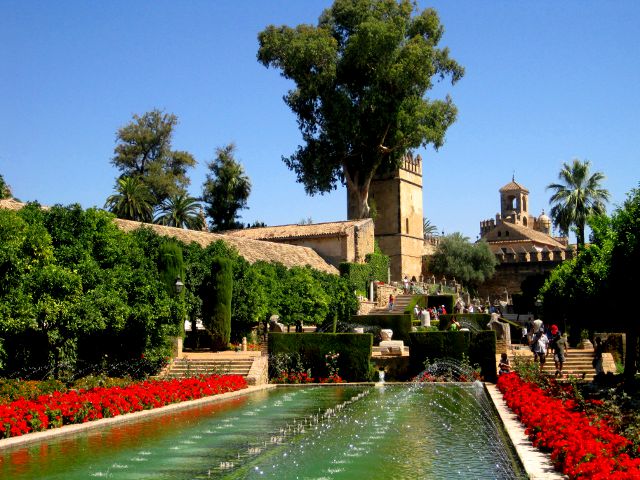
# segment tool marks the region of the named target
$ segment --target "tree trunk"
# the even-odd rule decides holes
[[[357,171],[353,177],[344,169],[347,189],[347,219],[352,220],[361,219],[370,217],[370,209],[368,203],[368,195],[371,181],[373,177],[373,174],[367,174],[362,183],[360,182],[359,173]]]

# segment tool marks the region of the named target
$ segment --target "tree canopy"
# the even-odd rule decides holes
[[[549,184],[546,189],[554,191],[550,199],[552,206],[550,213],[555,224],[564,235],[568,235],[571,226],[575,226],[578,246],[585,245],[585,226],[589,215],[605,213],[605,204],[609,198],[609,192],[600,185],[606,176],[600,172],[590,173],[590,161],[574,159],[571,164],[564,163],[558,176],[561,183]]]
[[[159,207],[155,223],[174,227],[198,230],[201,230],[204,226],[204,215],[202,212],[201,206],[197,199],[186,194],[178,194],[171,196],[164,200]]]
[[[172,195],[184,194],[190,182],[187,173],[187,169],[194,166],[196,162],[193,156],[189,152],[172,150],[172,143],[173,131],[178,122],[177,116],[165,113],[159,110],[155,109],[140,116],[134,115],[132,121],[117,131],[117,143],[111,163],[121,172],[121,177],[137,177],[145,184],[153,195],[155,200],[153,207]]]
[[[251,183],[241,164],[235,160],[235,144],[230,144],[217,150],[215,159],[208,163],[209,172],[203,185],[203,193],[202,197],[207,215],[211,218],[211,231],[218,231],[242,228],[243,224],[238,221],[240,210],[246,208],[247,200],[251,191]]]
[[[269,26],[259,34],[258,60],[265,66],[280,69],[283,76],[294,81],[296,85],[283,99],[297,117],[304,144],[292,155],[283,159],[309,194],[325,193],[335,189],[339,181],[346,185],[349,195],[349,218],[369,217],[368,195],[370,183],[375,174],[394,170],[408,150],[429,144],[437,148],[443,145],[447,128],[455,121],[457,110],[449,96],[444,100],[428,100],[424,94],[433,87],[433,79],[449,77],[454,84],[463,76],[464,69],[450,57],[448,49],[437,47],[444,31],[436,11],[429,9],[420,12],[410,0],[336,0],[333,5],[322,13],[317,26],[299,25],[294,28],[286,26]]]
[[[12,194],[11,190],[9,186],[5,181],[3,176],[0,173],[0,199],[12,198]]]
[[[544,303],[545,322],[553,321],[560,322],[566,319],[575,338],[581,329],[605,331],[615,331],[624,330],[627,334],[627,359],[625,363],[625,373],[633,376],[637,369],[637,344],[640,331],[640,323],[628,315],[629,301],[633,299],[640,277],[637,266],[640,262],[640,188],[631,191],[623,205],[615,210],[611,218],[604,215],[590,217],[588,221],[592,231],[591,242],[588,248],[581,249],[576,257],[555,268],[539,293]],[[607,322],[602,322],[602,316],[594,315],[594,312],[604,312]]]
[[[432,273],[449,277],[453,277],[467,285],[474,288],[494,275],[497,262],[486,241],[480,241],[474,244],[470,243],[468,239],[461,234],[456,232],[441,239],[429,264],[429,268]]]
[[[120,218],[146,222],[151,222],[153,215],[153,205],[155,200],[148,188],[138,177],[122,177],[117,180],[116,185],[115,193],[109,196],[105,203],[105,208]]]

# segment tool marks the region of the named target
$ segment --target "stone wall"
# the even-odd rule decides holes
[[[482,284],[478,289],[478,293],[479,297],[484,299],[488,297],[493,301],[495,299],[504,299],[505,288],[509,295],[521,292],[521,284],[527,278],[533,276],[548,273],[562,262],[550,261],[541,261],[539,262],[524,262],[502,263],[497,266],[495,275],[490,279]]]

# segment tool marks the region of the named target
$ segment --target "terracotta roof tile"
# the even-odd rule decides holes
[[[515,191],[523,191],[527,193],[529,193],[528,189],[525,187],[512,180],[512,181],[505,185],[501,188],[499,190],[500,192]]]
[[[227,236],[242,238],[249,238],[259,240],[279,240],[304,237],[305,238],[331,236],[346,236],[349,229],[372,222],[372,219],[361,219],[348,221],[320,223],[305,225],[288,225],[253,228],[223,232]]]

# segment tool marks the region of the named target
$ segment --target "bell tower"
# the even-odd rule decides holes
[[[374,206],[377,213],[374,220],[375,226],[375,238],[382,251],[390,257],[391,280],[398,281],[406,274],[410,278],[414,276],[420,278],[422,271],[422,259],[424,247],[423,222],[423,199],[422,160],[419,155],[414,158],[412,153],[407,153],[403,158],[398,168],[389,174],[375,176],[371,183],[369,193],[370,205]]]
[[[517,183],[513,176],[511,181],[500,189],[501,219],[505,222],[526,226],[525,227],[529,226],[528,197],[529,191],[523,186]]]

